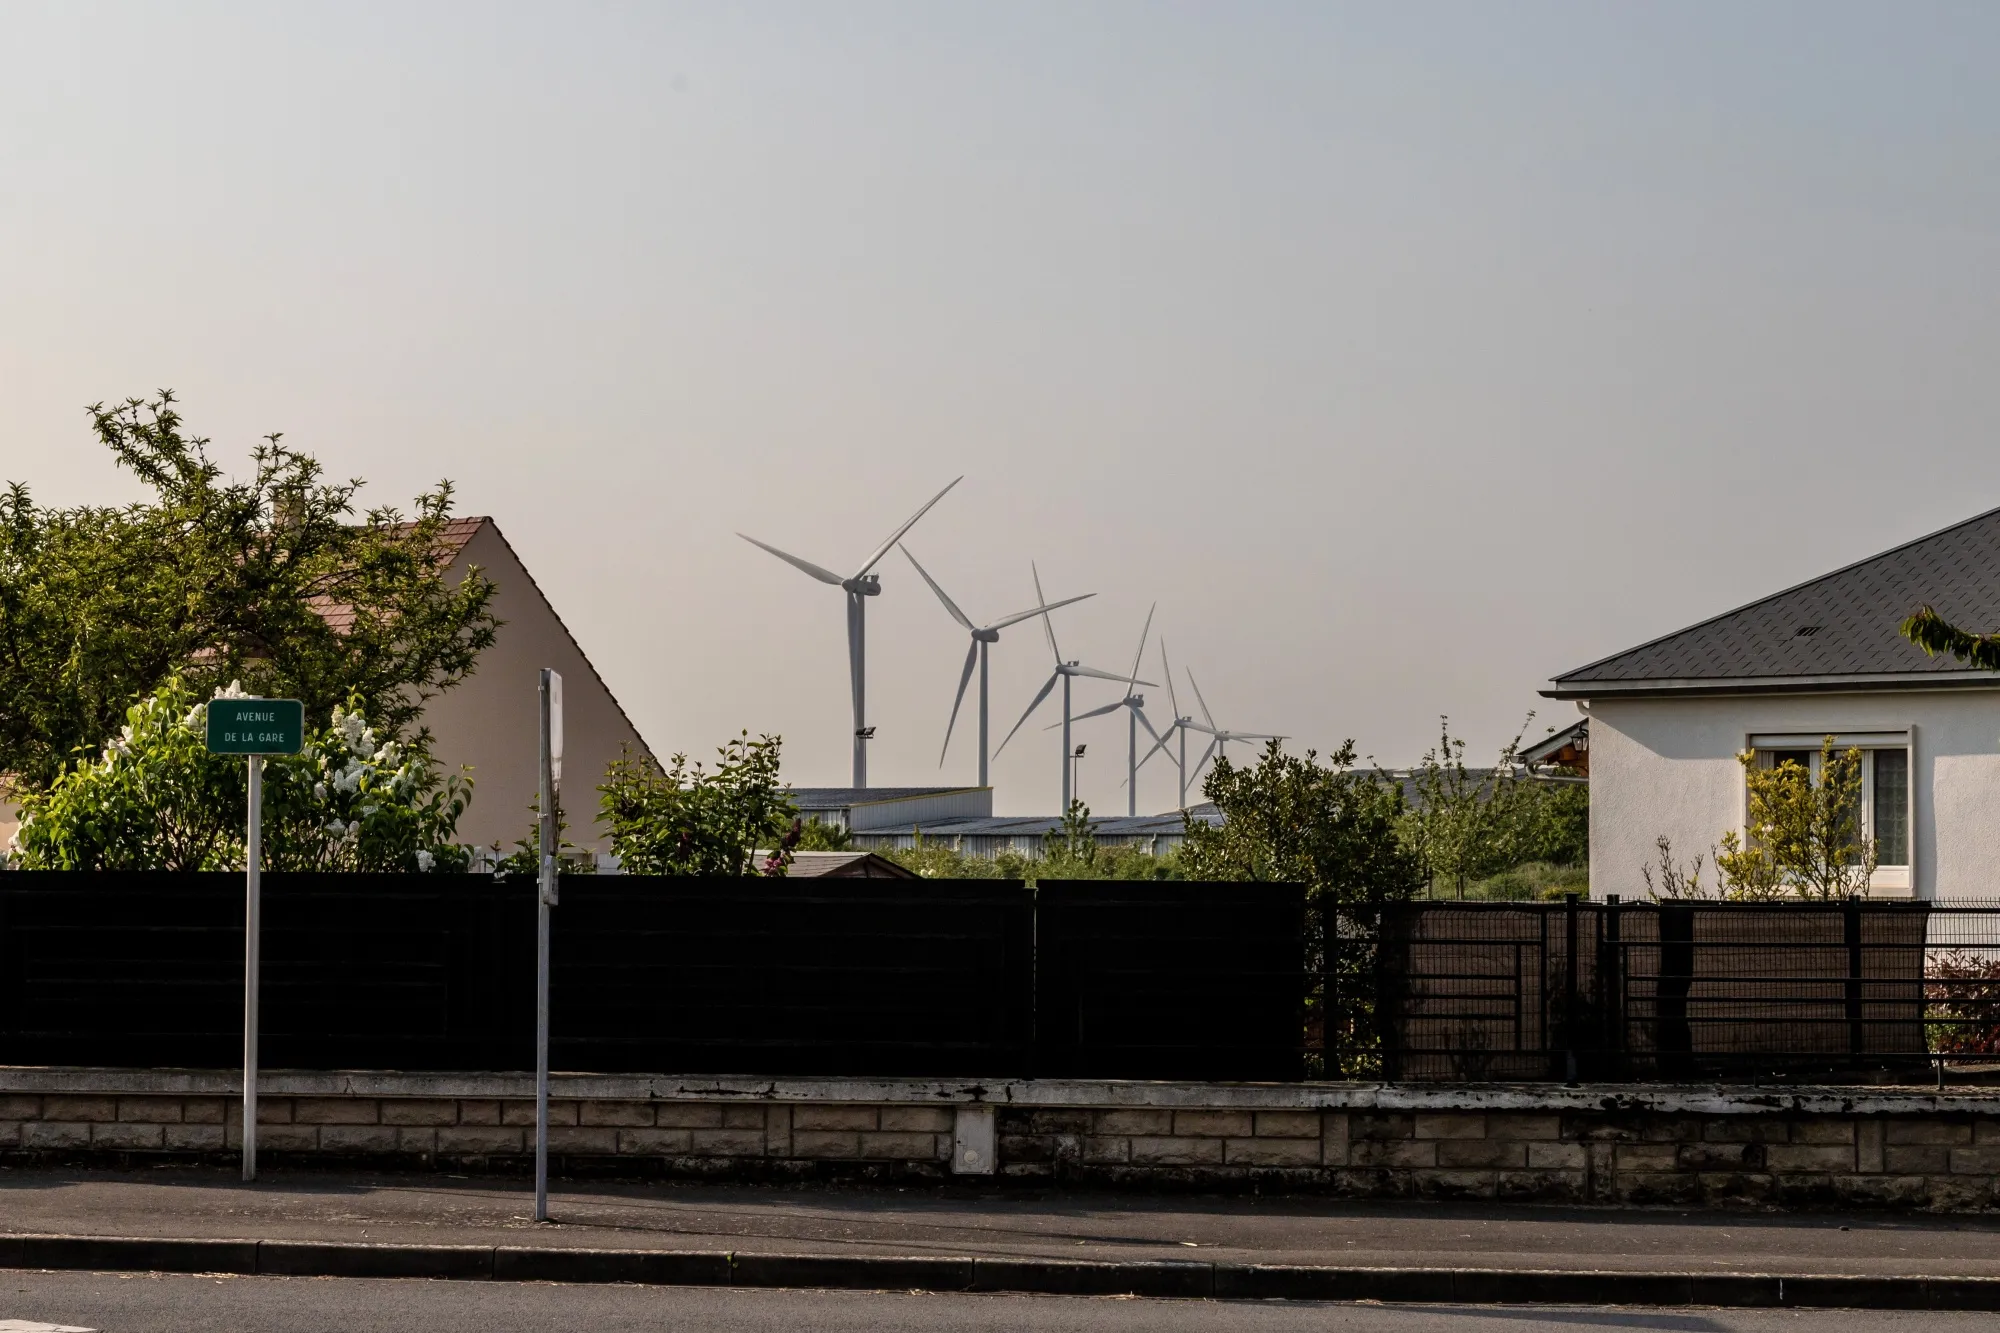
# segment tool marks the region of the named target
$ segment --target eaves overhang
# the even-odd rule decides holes
[[[1605,698],[1652,698],[1770,694],[1867,692],[1891,690],[1914,691],[1943,691],[1965,689],[2000,689],[2000,672],[1905,672],[1723,678],[1613,680],[1554,680],[1537,692],[1543,697],[1561,700],[1587,700]]]

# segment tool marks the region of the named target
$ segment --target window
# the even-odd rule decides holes
[[[1835,733],[1834,738],[1838,750],[1857,748],[1863,752],[1860,824],[1864,836],[1877,840],[1878,862],[1873,888],[1910,888],[1911,842],[1910,738],[1909,732]],[[1760,767],[1773,768],[1790,761],[1806,769],[1815,783],[1819,780],[1822,736],[1794,733],[1779,735],[1754,735],[1749,738]]]

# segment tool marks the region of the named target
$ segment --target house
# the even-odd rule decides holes
[[[433,732],[433,756],[449,771],[470,767],[474,797],[458,827],[459,841],[478,846],[501,843],[504,851],[530,831],[539,782],[539,670],[551,666],[563,676],[567,837],[582,850],[608,852],[608,841],[596,825],[597,788],[610,764],[626,752],[651,754],[633,725],[491,517],[465,517],[444,524],[443,540],[452,552],[446,577],[479,567],[496,586],[490,608],[501,623],[494,644],[478,657],[473,673],[427,704],[421,723]],[[17,804],[0,799],[0,851],[19,826]],[[338,630],[353,613],[347,607],[321,606],[318,612]]]
[[[846,879],[918,879],[914,872],[872,852],[858,851],[804,851],[793,853],[793,859],[787,871],[787,878]]]
[[[1576,703],[1589,725],[1575,732],[1591,781],[1591,892],[1594,897],[1643,893],[1640,869],[1657,861],[1656,839],[1667,837],[1679,862],[1711,854],[1724,830],[1744,830],[1748,790],[1738,754],[1749,751],[1765,767],[1792,757],[1816,770],[1823,737],[1864,751],[1862,827],[1881,849],[1869,895],[1889,898],[1990,899],[2000,892],[2000,673],[1971,669],[1949,657],[1931,658],[1900,635],[1900,623],[1925,603],[1953,622],[1979,631],[2000,626],[2000,510],[1995,510],[1555,677],[1542,694]]]
[[[564,734],[564,809],[568,825],[566,837],[580,848],[608,852],[608,840],[596,824],[599,786],[609,765],[623,754],[650,755],[645,742],[491,517],[466,517],[449,522],[444,538],[455,547],[450,572],[479,567],[495,586],[491,612],[502,622],[493,645],[481,654],[471,675],[427,704],[422,722],[433,733],[433,755],[446,768],[470,767],[474,797],[459,825],[459,841],[476,845],[501,844],[504,850],[530,833],[539,783],[539,670],[551,666],[563,676]]]

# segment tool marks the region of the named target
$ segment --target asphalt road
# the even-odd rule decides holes
[[[122,1333],[356,1333],[368,1330],[421,1330],[425,1333],[546,1333],[698,1330],[709,1333],[856,1331],[1033,1330],[1037,1333],[1304,1333],[1583,1333],[1590,1329],[1709,1333],[1967,1333],[1994,1327],[1991,1313],[1937,1314],[1870,1311],[1755,1311],[1349,1305],[1275,1302],[1247,1303],[1021,1296],[743,1290],[390,1280],[254,1278],[0,1271],[0,1331],[12,1320]]]

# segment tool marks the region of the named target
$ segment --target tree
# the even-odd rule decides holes
[[[116,733],[131,701],[176,676],[199,696],[228,681],[241,681],[256,695],[300,698],[317,725],[358,697],[381,734],[419,739],[423,705],[470,673],[499,625],[490,612],[493,584],[476,568],[453,581],[444,527],[453,512],[451,483],[417,497],[412,516],[381,506],[355,519],[360,480],[329,484],[318,461],[270,436],[254,449],[251,479],[231,482],[208,456],[208,440],[187,434],[171,391],[91,409],[94,432],[118,463],[151,488],[151,499],[126,507],[39,508],[18,483],[0,501],[0,771],[29,790],[48,786],[75,752],[95,753]]]
[[[127,709],[127,723],[99,754],[68,765],[45,791],[27,793],[13,849],[21,869],[216,871],[241,868],[245,859],[246,763],[240,756],[211,754],[206,747],[206,706],[176,677]],[[271,870],[410,871],[463,868],[467,854],[453,844],[456,824],[470,798],[469,780],[439,772],[420,744],[380,739],[361,712],[337,708],[328,726],[308,735],[300,753],[265,758],[264,867]],[[242,697],[241,687],[232,684],[214,697]]]
[[[797,814],[779,780],[781,738],[767,735],[752,741],[746,731],[721,748],[712,772],[676,753],[664,770],[648,757],[627,755],[612,767],[600,789],[603,818],[610,830],[612,848],[627,873],[694,876],[742,876],[752,872],[759,849],[775,853],[760,867],[765,874],[783,874],[801,832]]]
[[[1900,625],[1901,634],[1932,657],[1946,653],[1969,666],[1983,670],[2000,670],[2000,632],[1977,633],[1952,624],[1927,603]]]
[[[1187,836],[1179,854],[1180,869],[1189,879],[1290,881],[1304,885],[1310,905],[1307,967],[1321,977],[1321,993],[1311,1001],[1309,1022],[1322,1032],[1327,1076],[1366,1071],[1368,1057],[1358,1052],[1372,1044],[1374,1001],[1373,959],[1381,902],[1410,899],[1423,881],[1420,861],[1398,836],[1404,803],[1400,785],[1354,769],[1355,752],[1350,740],[1321,764],[1315,752],[1291,757],[1273,740],[1256,766],[1240,769],[1220,757],[1204,784],[1204,793],[1225,819],[1218,827],[1186,817]]]
[[[1726,831],[1715,859],[1726,897],[1764,901],[1790,894],[1813,899],[1836,899],[1866,892],[1878,859],[1878,846],[1862,832],[1863,752],[1857,747],[1838,752],[1833,736],[1826,736],[1822,745],[1819,780],[1814,782],[1806,767],[1791,759],[1767,768],[1759,768],[1754,751],[1739,754],[1748,787],[1746,834]]]

